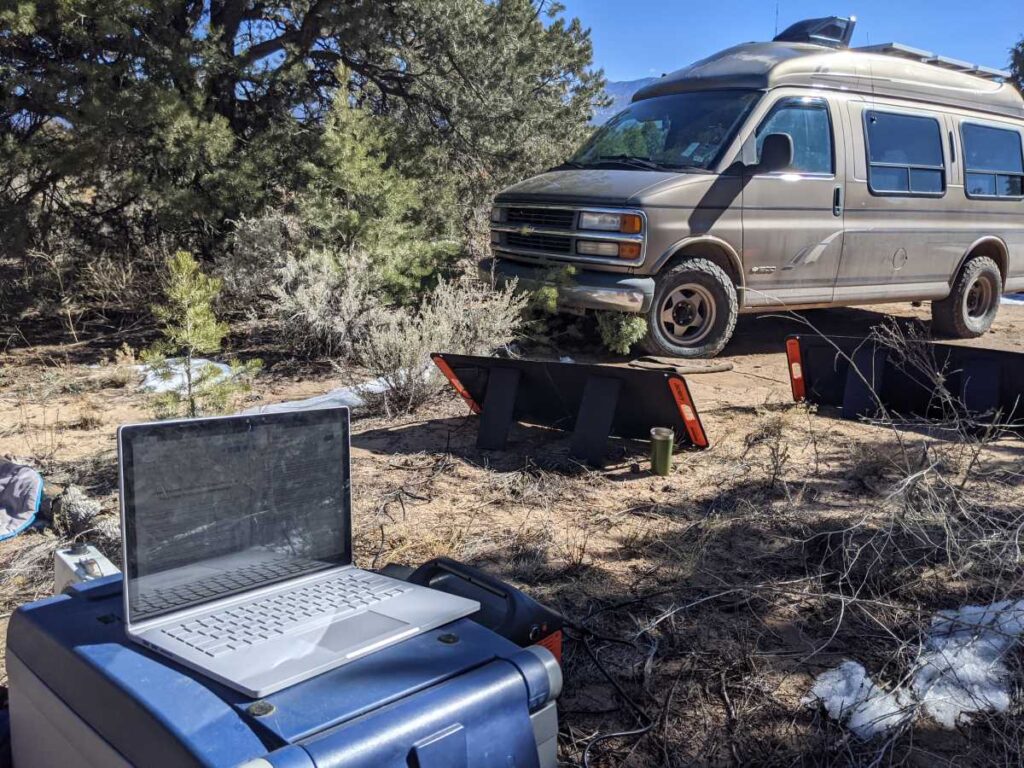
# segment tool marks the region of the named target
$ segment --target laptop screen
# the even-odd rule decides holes
[[[338,408],[298,412],[165,422],[127,426],[118,431],[122,478],[122,514],[125,543],[125,579],[129,624],[333,566],[351,564],[348,409]]]

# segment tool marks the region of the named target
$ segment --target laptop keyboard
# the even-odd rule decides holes
[[[333,620],[352,614],[409,591],[414,588],[370,573],[357,572],[319,581],[226,609],[162,630],[164,634],[212,657],[272,640],[282,635],[304,629],[328,616]]]
[[[225,595],[273,580],[279,580],[306,572],[311,572],[324,567],[322,562],[288,557],[282,557],[231,570],[218,575],[173,587],[148,590],[137,599],[135,606],[141,615],[166,611]]]

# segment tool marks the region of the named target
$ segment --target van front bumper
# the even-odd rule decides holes
[[[647,312],[653,300],[655,282],[653,278],[581,269],[577,267],[576,273],[570,279],[569,284],[558,284],[558,306],[582,309],[611,310],[623,312],[638,313]],[[548,268],[497,258],[489,258],[481,261],[478,266],[482,278],[489,280],[493,274],[496,284],[503,285],[515,278],[521,288],[534,289],[553,284],[548,280]]]

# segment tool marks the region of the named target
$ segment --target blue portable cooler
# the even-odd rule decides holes
[[[555,701],[561,689],[561,672],[549,651],[535,646],[523,649],[470,619],[462,619],[255,701],[128,641],[122,629],[121,576],[111,576],[18,609],[9,622],[7,648],[14,768],[61,766],[138,766],[148,768],[195,766],[242,766],[270,768],[552,768],[556,767],[557,719]]]

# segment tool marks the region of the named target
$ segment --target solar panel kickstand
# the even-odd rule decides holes
[[[981,416],[994,413],[999,407],[1000,395],[1001,364],[996,360],[974,358],[967,361],[963,366],[962,374],[961,401],[970,416]],[[1004,418],[1008,415],[1002,414]]]
[[[510,428],[514,418],[514,409],[521,373],[518,369],[496,367],[490,372],[481,411],[478,432],[477,447],[487,450],[500,450],[505,448]]]
[[[614,418],[621,385],[621,380],[591,375],[586,381],[570,446],[570,456],[586,460],[591,465],[598,466],[603,465],[609,436]]]
[[[852,356],[852,363],[849,367],[843,395],[842,414],[844,419],[852,420],[875,415],[878,410],[882,387],[884,383],[887,352],[872,345],[859,348]]]

